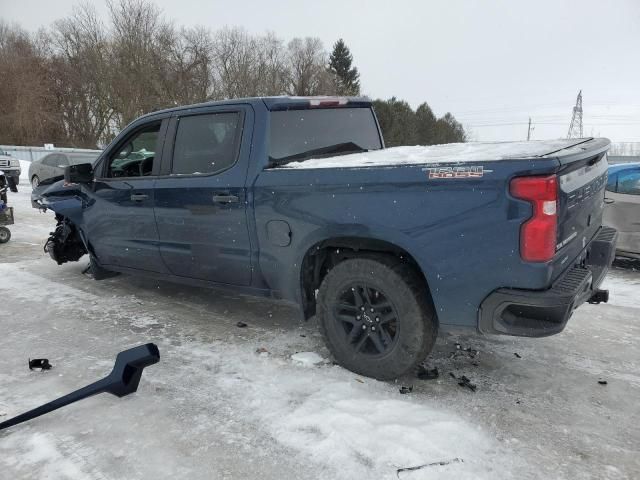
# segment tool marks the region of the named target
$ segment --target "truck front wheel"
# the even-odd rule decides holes
[[[394,379],[408,372],[426,357],[434,345],[437,332],[437,321],[427,296],[426,287],[411,267],[393,258],[377,257],[349,259],[342,262],[329,271],[321,284],[318,295],[318,318],[320,330],[330,351],[339,364],[355,373],[383,380]]]

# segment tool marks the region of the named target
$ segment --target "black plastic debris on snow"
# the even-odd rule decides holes
[[[516,352],[514,352],[514,356],[519,359],[522,358],[521,355]]]
[[[28,366],[30,370],[39,369],[42,371],[46,370],[50,370],[52,367],[48,359],[44,358],[40,358],[36,359],[29,359],[28,362]]]
[[[412,385],[410,386],[402,386],[399,390],[400,394],[407,394],[412,392],[413,391],[413,387]]]
[[[477,388],[476,384],[471,383],[469,379],[465,376],[464,375],[460,377],[459,377],[458,381],[459,379],[458,385],[462,387],[466,387],[470,389],[471,391],[475,392]]]
[[[239,328],[246,328],[247,326],[247,324],[241,321],[237,322],[236,326]]]
[[[106,377],[71,393],[24,413],[0,423],[0,430],[22,423],[88,397],[102,393],[109,393],[118,397],[123,397],[137,391],[144,368],[159,362],[160,358],[159,350],[155,344],[149,343],[129,349],[118,354],[113,368],[110,374]]]
[[[454,344],[456,349],[450,353],[449,358],[454,359],[460,357],[467,357],[473,359],[478,356],[479,351],[470,347],[463,348],[460,343],[457,342]]]
[[[425,368],[423,365],[419,365],[416,374],[417,378],[421,380],[430,380],[435,379],[439,377],[439,372],[437,367],[430,369]]]
[[[605,380],[600,380],[599,379],[598,384],[603,385],[607,385],[608,382]]]
[[[398,468],[396,472],[398,478],[400,478],[400,473],[414,471],[419,470],[425,468],[437,466],[443,466],[448,465],[454,463],[463,463],[463,459],[457,457],[449,460],[440,461],[411,467]]]

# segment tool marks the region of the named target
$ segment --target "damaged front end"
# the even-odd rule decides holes
[[[64,263],[77,261],[84,255],[88,253],[87,249],[75,225],[67,218],[58,214],[56,216],[57,224],[54,232],[51,233],[44,247],[44,251],[60,266]]]
[[[77,226],[81,219],[88,200],[77,185],[70,185],[61,180],[57,182],[38,186],[32,194],[32,206],[42,211],[51,210],[55,213],[56,223],[55,231],[51,232],[44,246],[44,250],[59,265],[68,262],[78,261],[81,257],[89,252],[81,232]]]

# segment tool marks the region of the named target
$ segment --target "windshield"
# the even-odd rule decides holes
[[[270,164],[275,165],[281,165],[290,161],[301,161],[322,156],[331,156],[380,149],[382,146],[375,119],[370,108],[336,108],[332,109],[274,111],[271,114],[270,147]]]

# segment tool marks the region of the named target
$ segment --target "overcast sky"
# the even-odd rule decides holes
[[[180,25],[204,25],[214,30],[226,26],[242,26],[254,34],[271,30],[286,41],[295,36],[318,36],[328,50],[339,37],[344,38],[360,71],[363,92],[373,98],[397,97],[407,100],[414,107],[426,100],[439,116],[450,110],[477,140],[513,140],[526,138],[528,116],[534,124],[533,138],[566,137],[574,101],[579,90],[583,90],[585,135],[607,136],[614,141],[640,141],[640,0],[524,0],[370,1],[330,0],[307,2],[300,0],[154,0],[168,18]],[[0,0],[0,17],[33,31],[71,13],[75,0]],[[106,16],[106,2],[95,1],[98,11]]]

